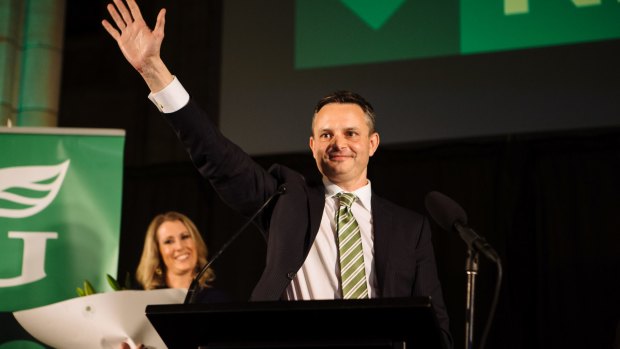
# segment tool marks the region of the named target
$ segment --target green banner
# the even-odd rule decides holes
[[[300,69],[395,61],[430,57],[458,55],[605,40],[620,38],[620,0],[453,0],[433,1],[411,0],[297,0],[295,12],[295,68]]]
[[[297,0],[295,14],[295,68],[299,69],[401,60],[416,58],[451,55],[459,54],[459,13],[458,0],[439,1],[373,0]]]
[[[85,279],[89,280],[97,290],[103,290],[107,287],[105,274],[116,275],[118,259],[122,190],[124,130],[63,129],[59,128],[0,128],[0,257],[0,312],[9,312],[36,307],[76,297],[76,287],[81,286]],[[0,335],[0,348],[9,348],[2,344],[10,334]]]
[[[461,0],[461,50],[463,54],[495,51],[585,42],[618,38],[620,34],[620,2],[616,0],[612,1],[592,0],[558,0],[554,1],[542,0]]]

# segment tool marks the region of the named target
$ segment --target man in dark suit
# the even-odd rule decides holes
[[[312,133],[309,144],[322,177],[322,183],[310,184],[298,173],[283,166],[275,165],[269,170],[262,168],[247,154],[221,134],[202,109],[197,106],[176,78],[168,71],[159,54],[164,34],[165,10],[160,10],[155,28],[151,31],[146,25],[134,0],[127,0],[127,8],[121,0],[115,0],[115,5],[107,5],[115,27],[104,19],[103,26],[117,42],[126,58],[141,75],[151,90],[149,97],[163,114],[187,149],[195,165],[203,176],[209,180],[222,199],[239,212],[250,216],[284,184],[287,190],[258,219],[268,242],[266,267],[252,294],[252,300],[292,300],[349,298],[349,292],[343,292],[345,282],[341,276],[347,268],[341,258],[343,253],[340,241],[341,217],[351,214],[354,218],[351,229],[357,237],[360,280],[356,285],[360,291],[356,298],[430,296],[441,327],[450,346],[448,318],[437,273],[429,223],[425,217],[387,201],[373,193],[367,175],[367,164],[379,145],[380,139],[375,129],[374,110],[364,98],[352,92],[340,91],[325,97],[317,104],[312,122]],[[341,193],[354,193],[347,212],[342,203]]]

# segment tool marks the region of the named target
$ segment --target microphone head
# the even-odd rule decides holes
[[[467,224],[467,216],[463,208],[457,203],[446,195],[436,191],[430,191],[425,198],[425,206],[428,211],[437,224],[447,231],[451,231],[455,223],[458,222],[464,225]]]
[[[281,184],[278,188],[276,192],[279,195],[285,194],[287,189],[286,184]]]

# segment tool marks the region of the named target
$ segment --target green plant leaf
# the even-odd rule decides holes
[[[85,293],[83,289],[79,287],[77,287],[76,290],[78,296],[81,297],[85,296]]]
[[[114,291],[118,291],[122,289],[120,285],[116,279],[110,275],[108,274],[106,274],[107,279],[108,283],[110,286]]]
[[[84,280],[84,289],[85,295],[89,295],[96,294],[96,292],[94,288],[91,283],[88,280]]]

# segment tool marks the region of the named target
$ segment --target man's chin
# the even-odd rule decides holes
[[[341,168],[336,167],[332,167],[326,168],[324,167],[322,171],[323,175],[324,175],[333,182],[337,182],[340,178],[345,176],[348,172]]]

